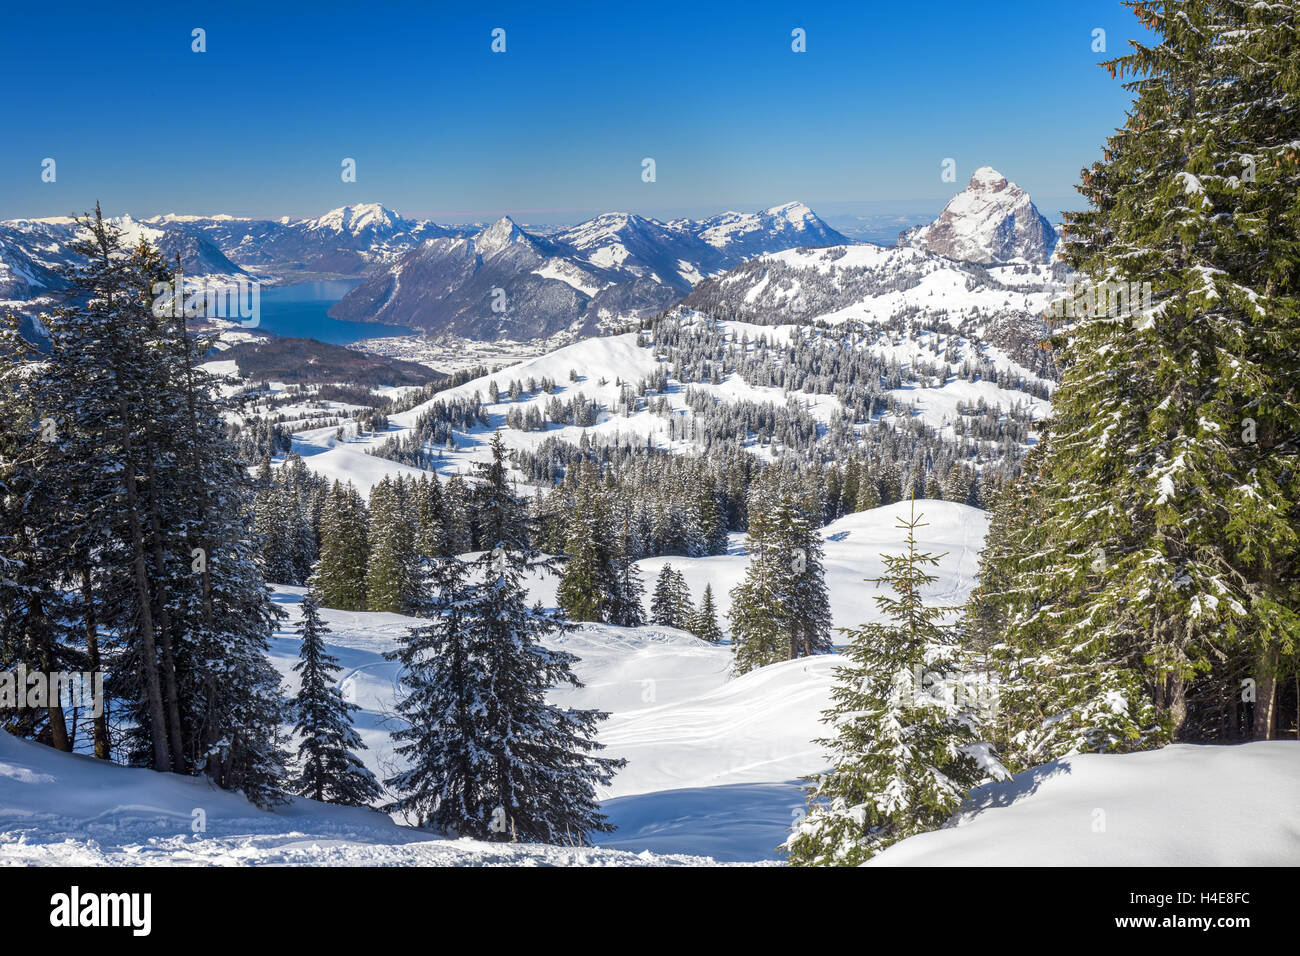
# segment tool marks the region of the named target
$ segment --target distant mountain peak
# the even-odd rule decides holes
[[[520,241],[526,239],[525,234],[510,216],[506,214],[473,236],[474,249],[481,254],[491,254]]]
[[[769,216],[783,218],[789,221],[797,223],[806,221],[810,219],[819,219],[810,207],[804,203],[797,201],[793,201],[765,209],[764,213]]]
[[[951,259],[989,265],[1021,260],[1033,263],[1045,263],[1050,259],[1058,236],[1050,223],[1037,209],[1026,192],[991,166],[982,166],[974,172],[966,188],[951,199],[935,221],[904,234],[900,242]]]
[[[976,170],[972,175],[967,188],[973,190],[999,191],[1010,186],[1015,186],[1007,180],[1008,179],[991,166],[983,166]]]
[[[308,228],[315,230],[326,230],[356,235],[364,231],[390,231],[400,227],[403,221],[400,215],[379,203],[361,203],[334,208],[317,219],[309,221]]]

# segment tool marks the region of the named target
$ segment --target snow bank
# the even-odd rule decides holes
[[[1300,864],[1300,742],[1272,741],[1229,746],[1172,745],[1161,750],[1124,755],[1084,755],[1058,760],[1018,775],[1009,781],[976,789],[954,826],[911,838],[886,850],[867,865],[986,866],[1032,865],[1119,866],[1292,866]]]

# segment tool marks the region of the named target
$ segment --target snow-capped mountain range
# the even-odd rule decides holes
[[[807,246],[824,246],[849,242],[803,204],[791,203],[748,214],[730,212],[703,220],[680,219],[666,222],[626,213],[609,213],[545,236],[528,234],[507,216],[471,236],[429,239],[347,295],[329,312],[334,318],[400,324],[477,339],[532,339],[563,333],[592,334],[606,324],[659,311],[683,297],[700,279],[723,271],[758,253]]]
[[[62,285],[57,271],[75,258],[68,247],[78,232],[77,221],[71,218],[0,220],[0,301],[23,301],[33,299],[58,289]],[[144,240],[155,246],[168,262],[179,257],[187,274],[241,276],[249,274],[229,258],[212,238],[202,231],[171,221],[140,222],[127,215],[111,219],[122,233],[124,244],[133,245]]]
[[[139,222],[126,215],[116,221],[130,240],[149,239],[170,259],[178,255],[189,276],[255,275],[271,283],[329,276],[364,276],[364,281],[331,309],[333,318],[404,325],[479,340],[535,340],[562,334],[582,336],[663,310],[689,294],[688,305],[769,321],[895,315],[899,310],[959,312],[958,320],[996,312],[1024,314],[1040,311],[1045,294],[1060,278],[1053,261],[1057,233],[1024,191],[991,167],[982,167],[933,223],[907,230],[896,247],[852,243],[801,203],[787,203],[752,213],[727,212],[705,219],[658,220],[629,213],[610,213],[548,233],[527,231],[508,216],[486,226],[449,226],[403,216],[375,202],[341,207],[314,218],[280,220],[167,215]],[[72,219],[0,220],[0,300],[29,301],[56,290],[76,224]]]

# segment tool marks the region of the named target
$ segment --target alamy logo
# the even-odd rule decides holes
[[[260,324],[260,282],[255,280],[237,279],[208,279],[183,281],[178,275],[171,283],[159,282],[152,286],[153,299],[152,312],[156,317],[220,319],[238,322],[241,327],[254,328]],[[175,294],[179,286],[182,294]]]
[[[87,708],[93,718],[101,716],[104,711],[103,672],[54,672],[30,671],[22,663],[16,669],[0,672],[0,708],[19,709],[45,709],[52,706]]]
[[[1119,317],[1149,310],[1152,306],[1152,288],[1149,282],[1144,283],[1107,281],[1099,283],[1077,283],[1068,287],[1064,296],[1048,304],[1046,317],[1049,322],[1062,322],[1077,318],[1102,317]]]
[[[151,929],[151,893],[82,893],[77,885],[73,885],[68,893],[56,893],[51,898],[50,924],[55,927],[66,928],[89,927],[129,927],[137,937],[150,935]]]

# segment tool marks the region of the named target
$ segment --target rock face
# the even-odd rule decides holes
[[[900,244],[913,246],[950,259],[989,265],[1020,261],[1043,264],[1049,261],[1055,248],[1057,235],[1051,224],[1036,208],[1027,193],[991,167],[985,166],[974,173],[966,189],[950,200],[938,218],[931,224],[910,230],[900,237]]]

